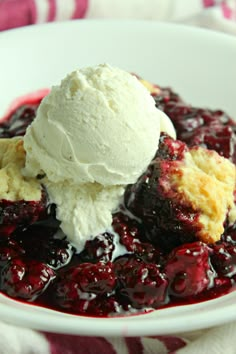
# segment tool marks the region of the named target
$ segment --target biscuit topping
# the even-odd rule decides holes
[[[41,185],[36,179],[32,178],[27,178],[23,176],[21,171],[25,164],[25,152],[23,146],[23,139],[19,138],[12,138],[10,139],[0,139],[0,199],[3,199],[11,201],[17,201],[21,200],[30,201],[37,201],[41,199]]]

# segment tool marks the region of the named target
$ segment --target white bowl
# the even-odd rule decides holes
[[[4,114],[11,102],[17,97],[56,84],[69,72],[79,67],[106,62],[136,73],[145,78],[158,84],[171,86],[188,101],[193,104],[213,108],[222,108],[236,118],[236,72],[235,68],[236,48],[236,38],[220,33],[177,25],[140,21],[89,21],[85,20],[31,27],[0,33],[0,116]],[[182,306],[154,311],[150,314],[121,318],[89,318],[64,314],[30,305],[23,305],[2,295],[0,297],[0,314],[8,323],[49,331],[87,335],[125,335],[130,336],[164,334],[203,328],[236,320],[236,291],[220,298],[195,305]]]

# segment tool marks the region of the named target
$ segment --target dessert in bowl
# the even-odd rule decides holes
[[[183,304],[208,300],[232,290],[234,285],[234,188],[235,182],[234,151],[234,122],[226,113],[210,109],[192,107],[170,89],[141,80],[149,90],[154,99],[154,105],[169,116],[174,124],[177,132],[177,140],[165,133],[156,134],[156,148],[146,166],[140,169],[134,180],[122,182],[118,181],[117,185],[123,188],[124,193],[119,193],[119,205],[112,204],[112,215],[111,228],[95,233],[83,245],[66,234],[70,232],[58,212],[60,206],[51,187],[52,182],[44,168],[37,168],[37,161],[32,161],[33,168],[27,168],[27,157],[29,164],[32,145],[27,144],[28,129],[24,141],[24,147],[26,151],[26,164],[21,165],[22,177],[41,186],[41,196],[36,200],[24,200],[23,208],[19,205],[16,211],[8,199],[4,199],[2,233],[5,237],[3,244],[2,283],[2,291],[14,298],[78,315],[95,316],[126,316],[130,313],[140,313],[175,304]],[[20,151],[22,147],[22,138],[12,138],[24,135],[25,128],[34,117],[39,102],[26,102],[23,107],[18,107],[2,125],[2,137],[15,142],[14,147],[8,148]],[[44,102],[49,105],[44,99],[37,113],[35,123],[40,115],[40,109],[45,112]],[[14,215],[15,225],[9,218]]]
[[[75,71],[67,76],[59,86],[54,87],[38,106],[25,103],[12,112],[2,124],[2,139],[0,143],[2,152],[1,233],[1,290],[11,297],[45,305],[54,309],[81,315],[104,316],[124,315],[137,310],[144,312],[166,305],[175,303],[180,299],[184,302],[197,301],[226,293],[234,288],[236,257],[235,222],[236,218],[234,200],[236,174],[235,165],[235,123],[225,112],[191,107],[170,89],[166,89],[137,78],[122,70],[104,64]],[[169,118],[163,112],[169,113],[181,140],[175,139],[175,131]],[[105,147],[101,144],[108,133],[108,138]]]

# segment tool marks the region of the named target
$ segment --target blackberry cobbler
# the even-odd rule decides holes
[[[236,277],[236,215],[234,201],[236,149],[236,124],[225,112],[192,107],[184,102],[182,98],[170,89],[157,86],[141,80],[154,97],[157,107],[165,112],[171,119],[177,131],[177,141],[166,134],[161,134],[158,151],[145,172],[134,185],[128,185],[125,191],[123,203],[113,217],[112,229],[86,242],[84,249],[79,253],[62,232],[55,216],[56,206],[48,202],[47,192],[41,183],[41,175],[37,180],[24,177],[21,172],[25,162],[25,154],[22,137],[27,127],[34,118],[41,99],[29,103],[24,102],[1,123],[0,130],[0,198],[0,247],[1,291],[12,298],[69,313],[93,316],[109,316],[147,311],[177,304],[193,303],[217,297],[234,289]]]

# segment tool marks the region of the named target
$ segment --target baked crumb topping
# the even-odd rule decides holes
[[[234,196],[236,173],[235,165],[225,158],[218,155],[215,151],[205,149],[200,147],[196,147],[189,150],[184,156],[184,160],[180,162],[179,168],[174,171],[171,177],[177,191],[180,195],[180,203],[183,195],[183,201],[189,201],[193,210],[199,212],[199,222],[201,226],[200,230],[195,234],[198,238],[206,243],[214,243],[219,240],[224,230],[224,223],[229,212],[231,216],[230,222],[235,222],[232,219],[236,215],[235,211]]]
[[[23,176],[21,171],[25,164],[25,151],[23,147],[23,138],[11,138],[9,139],[0,139],[0,199],[4,199],[12,201],[24,200],[27,201],[36,201],[41,199],[41,185],[36,179],[32,178],[28,178]]]
[[[152,95],[156,95],[160,93],[161,90],[157,86],[152,84],[152,83],[148,81],[143,79],[139,79],[139,80],[147,89]]]

